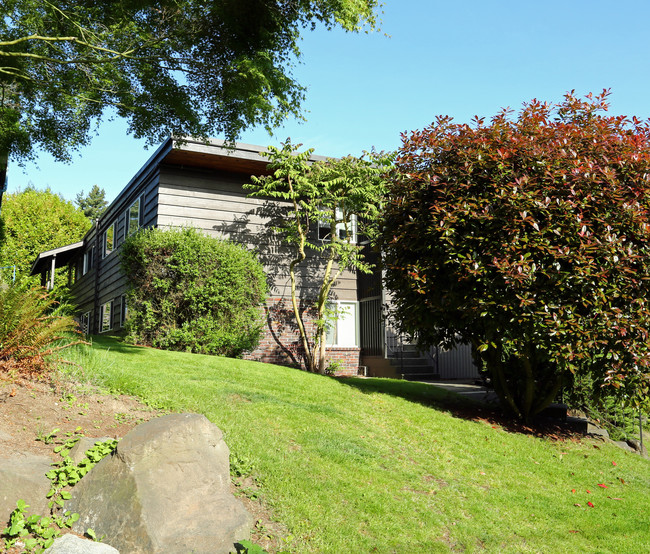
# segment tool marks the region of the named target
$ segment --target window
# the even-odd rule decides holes
[[[84,313],[81,317],[81,329],[84,335],[88,335],[90,333],[91,315],[92,313],[93,312],[89,311]]]
[[[113,222],[109,228],[104,232],[103,239],[103,257],[108,256],[114,249],[115,243],[114,245],[115,233],[115,222]]]
[[[85,275],[94,265],[95,249],[94,245],[84,253],[82,272],[82,275]]]
[[[127,306],[126,295],[122,295],[121,298],[120,324],[120,327],[124,327],[127,315]]]
[[[113,301],[109,301],[102,305],[100,309],[100,332],[104,332],[108,331],[112,329],[112,319],[113,305]]]
[[[330,323],[327,332],[326,342],[329,346],[352,347],[358,346],[358,302],[337,301],[330,304],[329,308],[336,311],[338,318]]]
[[[347,240],[346,225],[342,222],[343,214],[342,209],[338,208],[336,210],[336,219],[341,222],[336,224],[337,237],[341,240]],[[330,223],[329,221],[318,221],[318,236],[319,240],[329,240],[331,232]],[[357,240],[357,219],[355,214],[351,214],[347,231],[349,235],[350,242],[354,244]]]
[[[127,211],[126,216],[126,232],[125,234],[127,237],[136,232],[140,228],[141,216],[141,198],[138,198],[130,207]]]

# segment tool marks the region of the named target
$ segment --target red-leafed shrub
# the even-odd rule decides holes
[[[610,384],[626,399],[637,402],[648,395],[650,312],[647,305],[650,280],[650,125],[646,122],[606,114],[608,91],[600,95],[582,100],[569,93],[557,106],[531,100],[516,118],[505,109],[488,124],[477,117],[472,125],[456,124],[448,117],[440,117],[430,127],[404,136],[386,209],[382,245],[385,254],[387,286],[395,292],[394,314],[404,330],[416,336],[422,344],[469,342],[504,402],[525,419],[540,411],[554,398],[562,383],[570,387],[575,376],[589,375],[598,386]]]

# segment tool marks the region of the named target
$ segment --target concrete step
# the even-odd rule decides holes
[[[419,381],[440,380],[440,374],[432,372],[428,373],[405,373],[401,374],[401,378],[405,380],[414,381]]]
[[[408,359],[418,359],[423,357],[419,351],[415,350],[410,350],[408,351],[399,352],[401,351],[395,351],[388,357],[391,359],[397,359],[401,358]]]
[[[415,374],[422,373],[431,373],[435,372],[435,368],[432,366],[424,364],[412,365],[408,365],[404,364],[406,365],[400,367],[399,365],[395,366],[397,373],[411,373]]]
[[[408,366],[429,366],[428,361],[424,358],[419,357],[415,358],[409,358],[403,357],[405,358],[388,358],[392,366],[401,366],[399,365]]]

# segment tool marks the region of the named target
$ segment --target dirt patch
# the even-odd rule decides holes
[[[68,383],[50,383],[0,379],[0,457],[10,457],[16,453],[27,452],[51,456],[54,461],[59,456],[53,453],[54,445],[62,443],[70,434],[77,432],[93,438],[104,437],[121,438],[136,425],[163,413],[153,410],[132,397],[106,394],[91,386]]]
[[[60,456],[53,450],[75,432],[94,438],[108,437],[120,439],[138,424],[169,412],[149,408],[135,397],[108,394],[93,386],[65,381],[48,383],[21,379],[10,379],[0,372],[0,457],[9,458],[22,453],[32,453],[51,457],[52,461],[60,461]],[[247,483],[243,486],[239,482],[231,487],[233,493],[240,497],[256,522],[251,539],[271,552],[283,549],[281,538],[288,535],[287,530],[272,518],[272,514],[264,505],[261,499],[262,493],[255,485]],[[0,520],[0,532],[8,523]],[[0,551],[4,542],[0,538]],[[15,549],[10,552],[20,552]]]

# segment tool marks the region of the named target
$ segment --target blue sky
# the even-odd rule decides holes
[[[611,113],[650,118],[650,37],[646,29],[650,16],[650,3],[639,0],[602,1],[550,0],[543,2],[464,0],[445,2],[433,0],[385,0],[382,29],[389,37],[381,33],[355,35],[321,30],[304,33],[302,64],[297,67],[294,74],[307,89],[305,123],[290,121],[271,138],[264,130],[249,130],[240,141],[261,145],[276,144],[289,137],[322,155],[358,154],[373,147],[385,150],[398,148],[402,131],[424,128],[439,114],[450,114],[457,122],[469,122],[474,115],[491,117],[502,107],[518,108],[532,98],[555,102],[573,88],[579,96],[611,87]],[[75,155],[71,164],[56,163],[46,154],[22,168],[13,162],[9,171],[9,192],[34,184],[38,188],[49,187],[69,200],[96,184],[105,189],[111,201],[154,151],[144,149],[144,143],[126,135],[126,125],[118,120],[102,123],[92,144]]]

